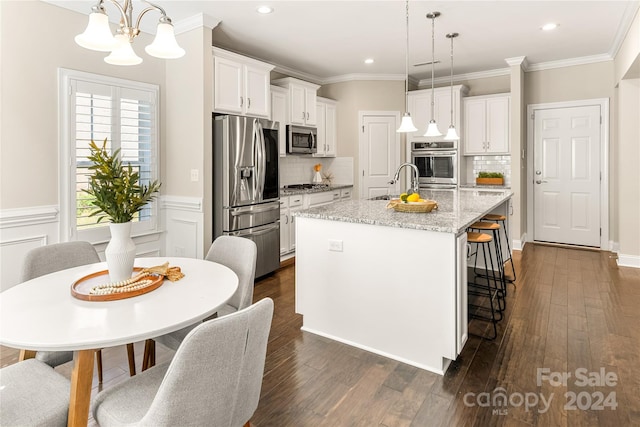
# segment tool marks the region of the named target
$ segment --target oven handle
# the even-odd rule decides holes
[[[435,157],[446,157],[455,156],[457,152],[455,151],[441,151],[421,150],[413,150],[411,155],[426,157],[424,156]]]

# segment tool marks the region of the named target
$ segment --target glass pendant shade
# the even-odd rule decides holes
[[[403,115],[400,127],[398,128],[396,132],[401,133],[416,132],[418,129],[414,126],[410,113],[407,112],[403,114]]]
[[[185,50],[180,47],[177,42],[175,36],[173,25],[169,23],[162,23],[158,23],[156,36],[152,44],[145,47],[145,51],[150,55],[158,58],[167,59],[174,59],[179,58],[185,55]]]
[[[456,131],[455,126],[451,125],[448,129],[446,136],[445,135],[444,140],[451,141],[459,140],[459,137]]]
[[[116,42],[110,28],[107,14],[96,12],[94,12],[89,15],[89,22],[84,32],[76,36],[74,40],[79,45],[90,50],[103,51],[112,51],[116,45]]]
[[[431,120],[428,125],[428,127],[426,133],[422,136],[429,137],[434,137],[441,136],[442,134],[439,130],[437,124],[435,120]]]
[[[143,59],[137,56],[132,47],[128,37],[122,34],[117,34],[115,38],[117,42],[116,48],[112,51],[110,55],[104,58],[105,62],[114,65],[136,65],[142,63]]]

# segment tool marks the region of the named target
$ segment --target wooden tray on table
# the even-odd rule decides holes
[[[140,280],[149,279],[153,281],[148,285],[142,288],[118,293],[100,294],[91,294],[90,291],[94,286],[108,284],[110,282],[108,270],[104,270],[84,276],[73,283],[71,287],[71,295],[78,299],[88,301],[110,301],[130,298],[150,292],[156,289],[162,285],[165,277],[160,274],[151,274]],[[136,273],[142,271],[143,267],[134,267],[133,271]]]

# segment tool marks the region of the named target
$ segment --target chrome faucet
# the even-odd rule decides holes
[[[419,185],[418,181],[419,177],[419,171],[416,165],[412,163],[406,162],[399,166],[395,173],[394,178],[388,184],[394,184],[399,181],[400,176],[400,172],[403,167],[408,166],[412,168],[411,185],[411,191],[414,193],[419,193]]]

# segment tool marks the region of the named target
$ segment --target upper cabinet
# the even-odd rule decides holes
[[[288,119],[288,92],[286,89],[276,86],[271,86],[271,120],[279,123],[279,130],[278,134],[279,144],[279,157],[285,157],[287,153],[286,140],[287,137],[286,132],[286,127]]]
[[[510,128],[510,94],[498,94],[497,95],[469,97],[464,99],[464,155],[482,155],[509,154]]]
[[[317,153],[313,156],[320,157],[335,157],[337,152],[337,102],[333,100],[318,97],[316,106],[317,112]]]
[[[431,119],[431,101],[432,103],[431,89],[427,89],[414,91],[410,91],[408,95],[408,108],[413,120],[414,125],[418,130],[415,132],[406,134],[413,140],[427,140],[442,139],[446,133],[451,123],[451,86],[434,88],[433,98],[434,104],[434,118],[443,137],[428,138],[423,136]],[[454,115],[453,116],[455,127],[460,131],[462,97],[466,95],[468,88],[463,85],[453,86]]]
[[[214,112],[269,118],[271,109],[270,82],[270,72],[275,66],[221,49],[213,47],[214,63]]]
[[[321,86],[293,78],[285,78],[274,80],[272,84],[288,89],[289,93],[289,124],[312,126],[317,126],[316,107],[317,90]]]

